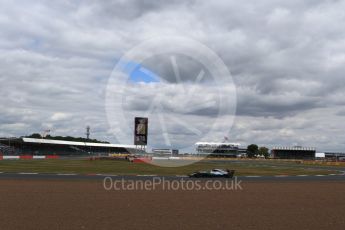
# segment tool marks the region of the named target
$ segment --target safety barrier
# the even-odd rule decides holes
[[[59,159],[59,156],[55,155],[42,155],[44,156],[38,155],[26,155],[14,156],[0,155],[0,160],[23,160],[40,159]]]
[[[48,155],[47,154],[46,159],[57,159],[60,157],[56,155]]]
[[[33,159],[33,156],[31,155],[22,155],[21,154],[20,159]]]
[[[19,156],[3,156],[3,160],[17,159],[21,159],[20,158]]]
[[[36,155],[36,157],[34,154],[33,159],[45,159],[46,157],[47,156],[43,156],[39,155],[41,156]]]

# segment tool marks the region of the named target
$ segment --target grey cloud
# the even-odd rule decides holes
[[[0,87],[0,135],[22,135],[49,127],[60,135],[83,135],[86,124],[90,124],[99,139],[116,140],[109,129],[104,107],[106,85],[113,66],[125,52],[146,39],[161,35],[190,37],[204,43],[220,56],[231,72],[237,87],[237,117],[231,138],[245,143],[256,142],[262,144],[291,144],[296,143],[317,145],[325,149],[333,148],[340,150],[344,149],[342,126],[345,85],[344,76],[345,30],[341,22],[345,19],[343,1],[313,1],[309,0],[277,1],[268,0],[239,2],[235,1],[139,1],[36,1],[32,2],[2,1],[0,9]],[[192,88],[196,75],[203,66],[185,57],[177,58],[182,77],[182,83],[177,82],[168,57],[155,57],[143,62],[143,66],[160,75],[170,87],[182,85]],[[184,99],[166,89],[159,92],[165,107],[172,115],[184,116],[189,123],[206,123],[216,117],[213,109],[196,108],[188,112],[184,107]],[[148,105],[145,99],[154,97],[150,88],[141,92],[141,99],[133,98],[125,109],[132,115],[142,115]],[[206,97],[214,92],[210,90],[211,75],[204,69],[206,73],[193,103],[208,101]],[[176,130],[170,127],[177,147],[187,145],[189,132],[180,127]],[[161,145],[160,129],[156,126],[152,142],[153,145]],[[55,120],[51,119],[57,113],[69,113],[69,120]],[[223,134],[222,130],[214,133],[214,139],[221,138]],[[319,142],[314,141],[319,135]],[[224,89],[228,83],[223,82]]]
[[[193,59],[192,55],[189,57],[179,54],[170,53],[172,54],[159,55],[152,57],[142,63],[143,66],[149,69],[154,73],[158,75],[163,81],[167,81],[171,83],[182,83],[189,82],[194,83],[202,83],[210,81],[214,81],[213,77],[205,67],[197,60]],[[197,82],[197,78],[201,71],[203,71],[203,77]],[[179,74],[181,79],[177,79],[177,77],[174,71],[178,71]],[[176,63],[176,68],[174,63],[174,59]]]
[[[101,3],[97,1],[89,1],[91,4],[91,9],[88,10],[97,16],[100,15],[106,15],[106,18],[118,18],[124,20],[132,20],[140,17],[151,12],[158,12],[171,7],[175,7],[180,4],[184,2],[176,0],[165,2],[167,1],[155,1],[139,0],[117,1],[112,0],[111,1],[107,1]]]

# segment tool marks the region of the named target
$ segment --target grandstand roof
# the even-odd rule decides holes
[[[65,145],[82,146],[99,147],[118,148],[136,148],[136,146],[134,145],[130,145],[114,144],[100,143],[82,142],[65,141],[59,140],[46,139],[30,138],[22,138],[23,140],[23,142],[29,143],[48,144]]]
[[[314,147],[307,147],[297,146],[289,147],[285,147],[279,146],[281,147],[273,147],[272,150],[282,150],[297,151],[316,151],[316,148]]]
[[[231,146],[238,146],[238,147],[242,144],[238,143],[231,143],[215,142],[198,142],[194,144],[197,146],[222,146],[226,145]]]

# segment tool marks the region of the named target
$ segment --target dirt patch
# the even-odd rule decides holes
[[[142,229],[263,229],[344,229],[345,223],[345,201],[343,197],[345,190],[345,182],[243,182],[243,190],[233,191],[163,191],[159,189],[152,191],[105,191],[101,181],[21,180],[0,180],[0,230],[13,229]]]

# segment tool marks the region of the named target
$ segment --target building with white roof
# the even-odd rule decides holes
[[[246,154],[246,149],[242,149],[240,146],[242,145],[238,143],[222,142],[198,142],[196,143],[195,144],[196,150],[198,154],[210,154],[211,156],[218,157],[236,157],[241,156]]]
[[[11,139],[5,138],[0,139],[0,154],[3,155],[21,154],[50,155],[67,155],[100,154],[122,153],[135,152],[137,147],[134,145],[112,144],[106,143],[80,142],[72,141],[55,140],[51,139],[27,138],[12,138]]]

